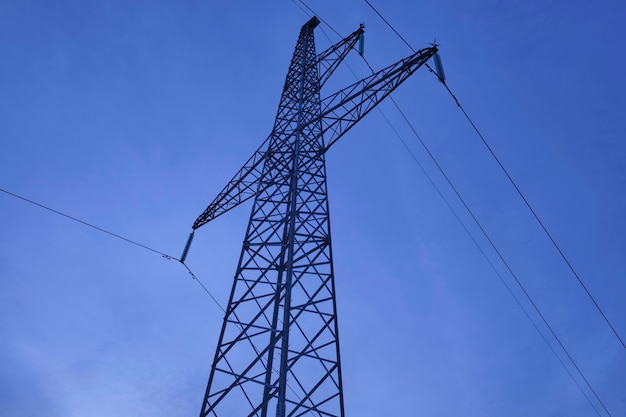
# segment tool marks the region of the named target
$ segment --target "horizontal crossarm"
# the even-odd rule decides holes
[[[268,137],[263,143],[244,165],[235,175],[218,195],[195,221],[192,227],[195,230],[254,196],[256,192],[256,185],[261,176],[263,164],[267,150],[269,139]]]
[[[322,130],[327,144],[324,151],[326,151],[343,135],[427,61],[437,52],[437,46],[421,49],[410,56],[395,63],[329,96],[322,101]]]
[[[322,111],[319,117],[311,120],[309,124],[323,120],[321,133],[327,145],[319,152],[325,152],[342,136],[426,62],[437,52],[437,46],[421,49],[421,50],[329,96],[322,101]],[[256,192],[256,185],[262,174],[263,161],[266,155],[269,137],[237,173],[192,225],[195,230],[254,196]],[[362,26],[351,35],[318,56],[318,64],[329,60],[324,73],[330,75],[348,52],[363,31]],[[306,126],[299,126],[288,137],[301,130]]]

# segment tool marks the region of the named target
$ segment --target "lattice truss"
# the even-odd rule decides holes
[[[314,17],[302,27],[285,82],[273,130],[266,140],[194,223],[194,230],[248,199],[255,198],[209,379],[200,416],[344,416],[340,357],[326,179],[325,154],[329,147],[393,90],[437,52],[436,46],[424,49],[322,100],[319,95],[321,87],[356,43],[363,32],[362,27],[321,54],[316,53],[313,31],[320,21]]]

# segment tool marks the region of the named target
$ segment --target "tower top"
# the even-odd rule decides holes
[[[302,29],[306,29],[304,28],[310,29],[312,30],[320,24],[320,20],[315,16],[313,16],[308,22],[303,25]]]

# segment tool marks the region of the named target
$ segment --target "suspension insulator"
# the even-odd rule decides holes
[[[443,68],[441,59],[439,53],[435,53],[434,58],[435,67],[436,73],[438,77],[442,83],[445,82],[445,74]]]
[[[364,33],[361,33],[359,37],[359,41],[358,52],[362,57],[364,53]]]
[[[192,231],[189,236],[183,251],[180,261],[182,263],[184,263],[186,258],[191,244],[194,236],[194,231]]]

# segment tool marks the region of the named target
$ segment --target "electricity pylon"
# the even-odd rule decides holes
[[[255,198],[210,374],[200,416],[344,416],[341,367],[326,179],[325,154],[331,146],[363,117],[437,52],[436,46],[426,48],[323,99],[320,94],[321,88],[363,35],[363,26],[321,54],[316,53],[313,31],[320,21],[315,17],[302,26],[284,86],[273,130],[265,141],[193,224],[194,231],[248,199]],[[193,233],[181,258],[184,262]]]

